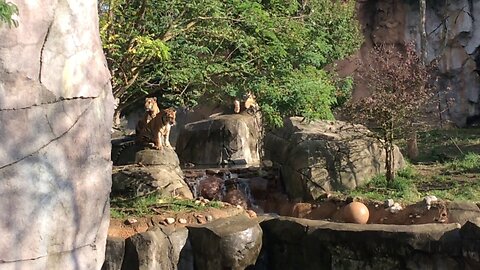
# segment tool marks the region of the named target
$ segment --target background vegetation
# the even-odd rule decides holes
[[[19,12],[17,6],[10,2],[6,2],[6,0],[0,0],[0,27],[2,24],[6,24],[10,27],[14,26],[16,27],[18,26],[18,22],[14,19],[13,18],[14,15],[18,15]]]
[[[333,74],[324,70],[327,65],[354,52],[362,42],[354,11],[355,1],[258,0],[99,0],[101,35],[109,66],[113,76],[113,94],[119,101],[118,114],[148,94],[158,95],[163,106],[173,105],[194,106],[205,96],[212,100],[230,104],[231,97],[240,97],[250,90],[255,94],[268,124],[281,125],[283,116],[299,115],[310,119],[321,118],[332,118],[331,107],[339,103],[338,97],[348,92],[351,81],[338,80]]]

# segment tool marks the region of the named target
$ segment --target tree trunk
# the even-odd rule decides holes
[[[407,139],[407,156],[408,156],[410,160],[416,160],[418,157],[419,153],[417,141],[417,133],[414,129],[411,133],[410,131],[409,137]]]
[[[385,146],[384,148],[386,152],[386,165],[385,163],[386,169],[386,178],[387,182],[389,182],[393,181],[395,177],[394,158],[394,125],[392,120],[388,125],[388,129],[386,130],[385,137]]]
[[[420,2],[420,11],[419,9],[420,15],[420,22],[419,26],[420,32],[420,43],[421,47],[420,49],[422,62],[425,64],[427,60],[427,44],[426,23],[426,0],[419,0]]]

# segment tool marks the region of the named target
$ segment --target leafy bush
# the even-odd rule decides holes
[[[18,26],[18,22],[14,19],[13,18],[14,15],[18,15],[19,13],[18,9],[16,5],[10,2],[6,2],[6,0],[0,0],[0,25],[4,23],[5,24],[6,24],[10,27],[14,26],[16,27]]]
[[[320,118],[333,118],[330,108],[343,101],[337,98],[348,92],[352,84],[339,82],[333,74],[322,70],[325,66],[354,52],[361,43],[361,36],[355,15],[355,1],[341,1],[321,0],[315,1],[279,0],[229,0],[225,1],[173,0],[120,0],[116,1],[100,1],[101,34],[109,66],[113,76],[113,94],[120,102],[117,113],[148,94],[162,95],[160,101],[166,106],[175,105],[194,106],[204,97],[229,105],[233,97],[240,97],[250,91],[255,94],[268,123],[281,126],[283,116],[298,115],[311,119]]]

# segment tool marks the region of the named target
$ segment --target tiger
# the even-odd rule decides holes
[[[145,97],[145,102],[144,106],[145,112],[143,118],[139,120],[136,126],[135,130],[137,135],[143,133],[142,132],[146,126],[160,111],[159,107],[157,103],[157,98],[155,97],[149,98],[151,97],[147,97],[146,99]],[[138,136],[137,137],[137,139],[141,139]]]
[[[161,150],[164,146],[168,148],[173,148],[170,143],[169,140],[170,131],[172,126],[175,125],[176,117],[176,111],[171,108],[166,108],[168,109],[163,109],[152,119],[147,124],[141,135],[141,141],[143,145],[147,145],[151,146],[155,149]]]
[[[243,97],[243,107],[247,113],[251,114],[255,114],[259,109],[259,105],[256,101],[255,96],[250,91],[245,95]],[[234,112],[236,113],[240,113],[241,111],[241,107],[240,103],[241,103],[238,99],[234,99]]]

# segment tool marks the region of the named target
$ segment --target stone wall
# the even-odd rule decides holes
[[[438,60],[439,75],[437,84],[442,104],[441,110],[445,112],[443,116],[458,126],[464,126],[468,124],[478,124],[480,117],[480,0],[456,0],[452,1],[427,1],[426,21],[427,43],[427,56],[429,62],[434,59]],[[375,44],[383,43],[394,44],[401,44],[412,42],[420,49],[419,12],[419,1],[407,0],[402,1],[390,0],[357,0],[358,16],[365,40],[359,52],[350,59],[339,62],[338,68],[340,73],[345,75],[354,73],[356,69],[355,65],[356,59],[360,58],[368,61],[367,51]],[[354,97],[360,97],[368,94],[365,84],[361,83],[356,86]]]
[[[2,200],[0,207],[0,269],[99,269],[103,263],[107,229],[109,221],[109,195],[111,183],[110,136],[113,111],[113,98],[111,93],[110,78],[102,50],[98,27],[97,0],[78,0],[40,1],[11,0],[19,9],[18,28],[0,27],[0,192]]]
[[[127,239],[109,238],[106,259],[103,270],[112,270],[159,269],[160,264],[165,269],[206,269],[210,270],[231,269],[248,269],[252,270],[337,269],[359,270],[370,269],[409,269],[413,270],[436,269],[462,269],[469,270],[480,269],[480,218],[467,221],[462,227],[459,223],[441,224],[403,225],[357,224],[337,223],[325,221],[290,218],[273,218],[264,216],[257,219],[260,226],[253,220],[237,217],[221,220],[197,227],[181,228],[172,231],[173,227],[153,227],[149,231],[135,235]],[[261,246],[260,254],[257,250]]]

